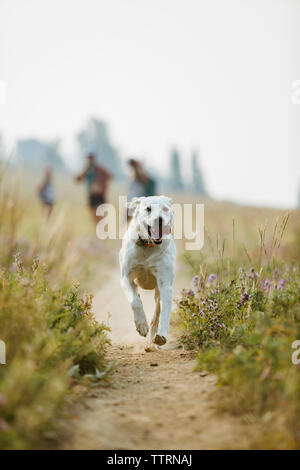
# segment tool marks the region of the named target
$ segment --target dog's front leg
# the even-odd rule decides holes
[[[134,314],[134,319],[137,331],[142,336],[147,336],[149,328],[146,317],[144,312],[142,303],[134,285],[130,280],[127,273],[122,273],[121,284],[125,292]]]
[[[153,342],[158,345],[164,345],[167,341],[169,329],[170,317],[172,307],[172,303],[173,289],[171,283],[164,279],[165,280],[158,280],[158,286],[160,293],[161,307],[161,311],[157,333],[154,338]]]
[[[156,335],[159,323],[159,319],[161,310],[160,299],[160,293],[158,288],[156,285],[155,290],[155,310],[153,318],[151,322],[150,335],[150,336],[152,343]]]

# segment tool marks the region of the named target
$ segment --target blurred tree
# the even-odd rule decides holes
[[[81,131],[77,134],[77,139],[81,154],[85,155],[89,151],[95,153],[98,162],[104,165],[116,178],[120,179],[124,177],[124,173],[120,157],[118,152],[111,142],[107,125],[104,121],[99,120],[95,118],[91,118],[88,122],[86,128]]]
[[[298,199],[297,203],[299,203],[297,205],[300,210],[300,183],[299,181],[298,188]]]
[[[20,163],[27,167],[38,168],[42,168],[46,166],[51,166],[53,169],[61,171],[66,171],[66,167],[65,162],[59,151],[60,142],[58,140],[50,142],[43,142],[32,138],[28,139],[18,140],[17,145],[16,155],[16,159],[17,163]]]
[[[180,155],[177,149],[175,148],[171,151],[170,156],[170,183],[171,189],[177,190],[181,190],[185,187],[184,186],[181,173],[180,162]]]
[[[205,188],[203,176],[202,171],[199,165],[198,151],[194,151],[192,154],[192,174],[193,190],[198,194],[202,196],[207,196],[207,193]]]

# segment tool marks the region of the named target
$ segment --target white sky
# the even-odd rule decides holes
[[[295,205],[300,172],[300,106],[291,103],[291,84],[300,77],[300,0],[6,0],[0,0],[0,77],[7,85],[7,102],[0,106],[0,127],[9,146],[17,137],[63,138],[63,148],[70,160],[74,154],[74,135],[91,115],[107,120],[114,141],[124,157],[135,155],[143,157],[147,164],[162,170],[167,168],[167,152],[172,145],[177,145],[184,157],[183,166],[188,177],[189,158],[192,148],[199,148],[206,182],[212,196],[246,203],[287,207]]]

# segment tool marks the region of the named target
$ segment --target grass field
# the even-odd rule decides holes
[[[104,359],[107,344],[106,327],[96,322],[91,310],[92,299],[74,276],[83,281],[89,274],[89,261],[92,257],[74,241],[88,233],[89,226],[85,211],[80,209],[86,231],[81,230],[81,223],[75,223],[75,212],[81,214],[75,203],[70,207],[59,206],[48,224],[43,221],[40,208],[34,196],[34,192],[24,189],[24,181],[16,180],[5,174],[2,181],[0,199],[0,237],[1,243],[0,264],[0,339],[6,343],[6,364],[0,366],[0,449],[21,449],[47,447],[56,436],[57,421],[63,406],[77,383],[88,384],[104,380],[107,376],[108,365]],[[31,181],[36,183],[32,174]]]
[[[105,356],[107,341],[105,326],[94,323],[89,292],[95,293],[99,285],[106,282],[107,272],[117,264],[118,240],[100,241],[96,239],[93,225],[86,206],[85,188],[75,185],[70,177],[57,177],[58,202],[50,221],[45,224],[36,195],[39,174],[26,174],[2,176],[0,200],[1,275],[0,280],[0,338],[7,343],[7,364],[0,367],[0,448],[38,448],[55,438],[57,418],[75,383],[102,382],[108,365]],[[205,370],[217,374],[220,387],[219,407],[258,423],[272,432],[262,433],[254,448],[299,448],[300,369],[291,362],[292,342],[300,338],[299,321],[300,317],[299,272],[300,250],[300,212],[294,211],[287,215],[283,210],[243,207],[229,203],[206,200],[205,205],[205,244],[200,252],[185,252],[184,241],[177,241],[178,273],[186,287],[173,314],[172,325],[185,348],[193,348],[197,356],[197,371]],[[172,194],[174,202],[197,202],[192,195]],[[118,194],[125,189],[114,185],[108,198],[116,203]]]
[[[183,346],[198,350],[196,370],[213,372],[217,375],[221,393],[217,401],[219,409],[242,416],[251,422],[255,422],[261,431],[253,443],[254,448],[298,449],[300,445],[300,367],[292,362],[293,342],[300,339],[300,259],[299,212],[284,214],[275,211],[236,207],[226,219],[224,208],[220,213],[215,205],[212,211],[214,220],[206,219],[207,238],[209,242],[201,252],[183,255],[192,277],[191,282],[183,292],[174,315],[173,324],[178,329]],[[216,232],[216,223],[220,233]]]

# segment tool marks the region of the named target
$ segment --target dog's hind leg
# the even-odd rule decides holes
[[[160,297],[160,293],[157,285],[156,284],[155,291],[155,310],[153,318],[151,322],[150,335],[151,340],[152,342],[157,332],[158,327],[159,323],[159,319],[161,310]]]
[[[121,280],[121,284],[125,292],[134,314],[134,319],[137,331],[142,336],[147,336],[149,329],[146,317],[143,308],[142,302],[136,290],[135,283],[131,282],[127,274],[123,274]]]

